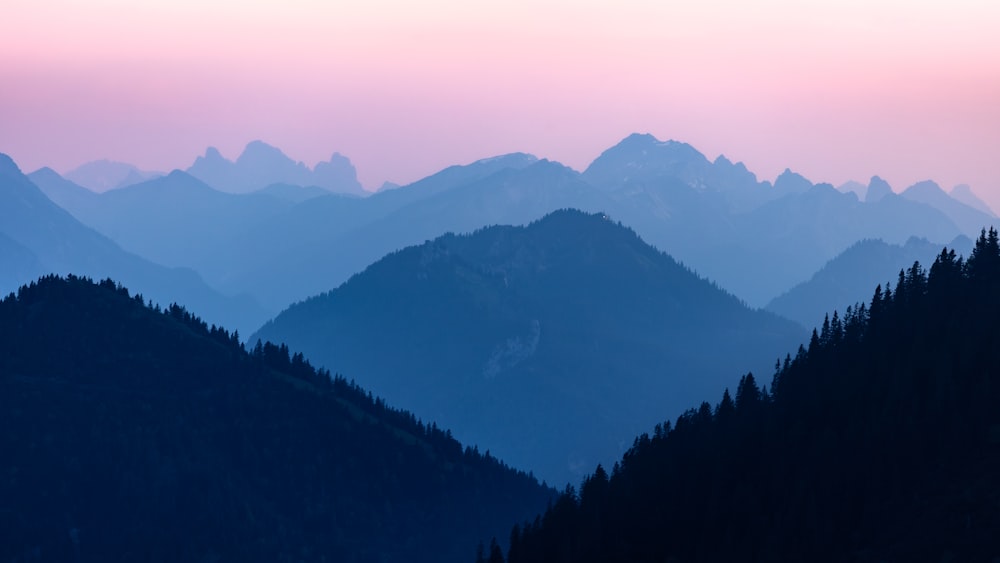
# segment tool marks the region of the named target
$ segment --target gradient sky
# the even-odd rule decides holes
[[[48,164],[62,173],[90,159],[109,158],[160,171],[186,167],[211,144],[233,159],[248,141],[260,138],[310,166],[338,151],[352,158],[366,187],[377,187],[384,179],[404,184],[449,165],[507,152],[525,151],[581,169],[605,149],[633,131],[689,142],[711,158],[723,153],[770,181],[787,166],[816,182],[839,183],[880,174],[898,190],[921,179],[934,179],[947,188],[965,182],[1000,211],[1000,1],[840,0],[557,1],[393,0],[340,1],[336,0],[5,0],[0,25],[0,148],[28,171]]]

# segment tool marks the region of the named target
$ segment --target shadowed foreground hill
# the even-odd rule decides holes
[[[901,275],[893,291],[877,289],[871,303],[834,316],[794,358],[787,358],[775,377],[771,394],[762,391],[749,375],[742,380],[733,397],[727,393],[714,409],[707,403],[641,437],[609,474],[600,467],[582,485],[579,495],[570,490],[546,514],[512,533],[507,562],[774,561],[997,561],[1000,556],[1000,348],[1000,244],[995,230],[981,237],[966,264],[952,252],[941,252],[928,273],[917,264]]]
[[[489,449],[516,467],[531,469],[551,483],[577,481],[595,462],[617,458],[636,434],[662,418],[664,412],[681,412],[689,402],[730,385],[749,365],[769,372],[776,358],[805,340],[806,334],[795,324],[765,312],[755,311],[639,239],[635,233],[601,215],[561,210],[525,227],[491,227],[463,236],[449,235],[388,255],[337,289],[289,308],[251,337],[286,343],[318,364],[352,376],[382,397],[451,428],[458,437]]]
[[[108,280],[97,285],[84,279],[47,277],[0,301],[0,561],[463,561],[479,542],[505,530],[508,522],[543,508],[552,496],[533,479],[466,448],[438,429],[422,425],[406,412],[391,409],[354,385],[318,372],[283,348],[267,345],[247,353],[230,333],[205,325],[178,306],[155,311]]]

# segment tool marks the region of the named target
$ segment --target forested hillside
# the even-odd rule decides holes
[[[689,403],[736,383],[741,369],[769,369],[774,357],[804,342],[809,333],[788,320],[749,308],[732,295],[701,278],[606,215],[562,209],[524,227],[494,226],[466,235],[449,235],[388,255],[335,290],[290,307],[250,338],[283,342],[324,367],[350,374],[367,388],[401,406],[444,424],[463,440],[482,445],[520,469],[530,469],[553,485],[579,481],[594,464],[616,460],[636,435],[670,413],[681,413]]]
[[[715,405],[705,403],[637,438],[631,450],[609,472],[599,466],[578,491],[568,490],[546,514],[513,529],[507,559],[511,563],[577,561],[995,561],[1000,554],[1000,363],[1000,247],[996,230],[981,235],[967,262],[944,250],[927,271],[917,263],[901,273],[895,286],[876,289],[872,301],[829,316],[807,346],[781,361],[768,390],[750,373]]]
[[[312,368],[300,355],[270,344],[245,351],[234,333],[208,326],[177,305],[156,309],[109,280],[96,284],[82,278],[45,277],[0,302],[0,561],[463,561],[479,542],[507,529],[508,523],[544,508],[552,493],[526,474],[512,471],[495,458],[461,446],[446,432],[391,407],[346,380]]]

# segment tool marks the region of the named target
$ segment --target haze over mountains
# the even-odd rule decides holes
[[[711,553],[812,554],[806,546],[848,536],[861,553],[869,543],[854,532],[896,540],[896,531],[853,525],[933,507],[953,519],[943,527],[911,522],[914,530],[948,530],[971,542],[962,553],[976,553],[997,518],[988,503],[970,508],[961,490],[995,494],[982,480],[997,429],[982,400],[994,392],[991,330],[969,311],[995,308],[1000,266],[998,234],[983,232],[965,263],[940,249],[947,242],[963,253],[995,216],[966,186],[947,193],[930,180],[896,193],[880,177],[835,188],[787,170],[771,184],[722,156],[711,162],[688,144],[636,134],[608,149],[582,172],[529,154],[513,153],[448,168],[417,182],[370,195],[361,192],[351,163],[339,154],[311,169],[262,142],[252,142],[235,162],[210,149],[189,169],[149,178],[121,163],[99,162],[83,169],[113,188],[99,193],[43,168],[26,177],[10,159],[0,154],[0,292],[52,272],[116,279],[104,282],[46,277],[0,302],[0,379],[5,450],[16,452],[0,470],[0,487],[17,508],[0,514],[12,537],[0,539],[0,559],[39,558],[102,560],[107,553],[156,554],[165,559],[359,560],[460,561],[476,542],[536,513],[552,492],[473,448],[463,450],[450,433],[554,484],[576,483],[597,465],[625,455],[610,475],[601,468],[511,539],[508,561],[612,559],[622,536],[639,549],[628,560]],[[866,436],[969,446],[960,468],[939,455],[924,473],[906,471],[915,450],[878,441],[880,481],[887,491],[871,515],[836,502],[850,495],[813,490],[816,481],[866,487],[865,465],[822,456],[866,441]],[[944,441],[923,420],[956,420],[954,406],[975,403],[984,415],[946,424]],[[677,533],[668,549],[644,536],[651,521]],[[784,506],[761,520],[738,512],[771,500]],[[892,482],[905,482],[939,499],[891,493]],[[687,516],[726,527],[721,541],[695,525]],[[933,478],[941,467],[960,486],[934,489]],[[770,488],[766,498],[745,502],[757,481]],[[676,427],[658,425],[653,437],[632,437],[680,414]],[[933,331],[912,331],[928,319],[945,319]],[[649,447],[679,448],[667,462]],[[260,327],[245,348],[230,328],[245,336]],[[847,408],[840,419],[824,396]],[[184,308],[228,329],[210,328]],[[899,361],[917,346],[922,360]],[[867,405],[864,419],[853,418],[854,405]],[[877,541],[879,553],[904,553]],[[313,370],[306,359],[344,376]],[[505,559],[494,542],[489,561]],[[935,262],[929,274],[912,262]],[[661,507],[681,507],[676,519]]]
[[[847,307],[868,301],[873,288],[880,285],[884,288],[897,284],[899,271],[911,268],[915,261],[924,264],[932,263],[942,249],[942,245],[931,243],[924,239],[911,238],[903,245],[889,244],[879,240],[864,240],[856,243],[826,264],[807,281],[797,285],[768,303],[766,309],[809,328],[819,327],[824,317],[836,310],[843,314]],[[969,256],[973,247],[972,240],[962,235],[947,246],[964,256]]]
[[[449,235],[388,255],[337,289],[291,307],[250,338],[285,343],[332,371],[348,374],[394,404],[423,414],[454,430],[460,439],[481,445],[516,467],[532,469],[537,475],[558,486],[581,479],[581,469],[612,461],[635,434],[658,421],[663,412],[677,412],[697,397],[719,393],[748,370],[770,375],[775,359],[794,349],[807,336],[799,326],[773,315],[753,310],[640,240],[633,232],[602,215],[557,211],[525,227],[491,227],[463,236]]]
[[[273,184],[287,184],[303,186],[317,186],[333,192],[350,193],[357,195],[366,195],[356,177],[356,171],[349,159],[335,152],[328,161],[320,162],[312,170],[304,164],[291,159],[277,148],[260,141],[251,141],[235,162],[224,158],[216,148],[209,147],[204,156],[199,157],[186,172],[222,191],[233,193],[246,193],[256,191]]]
[[[901,245],[913,235],[944,245],[959,235],[974,236],[992,217],[925,184],[897,194],[880,178],[871,179],[863,199],[787,171],[772,183],[759,181],[746,167],[720,156],[712,163],[690,145],[673,141],[661,142],[649,135],[632,135],[603,153],[582,173],[527,155],[507,155],[450,168],[415,183],[355,201],[305,187],[316,174],[263,143],[252,142],[235,163],[210,150],[188,171],[217,191],[250,189],[238,179],[261,169],[283,170],[282,187],[273,184],[258,193],[285,200],[263,213],[247,210],[255,205],[236,199],[217,217],[198,211],[207,193],[163,186],[162,218],[137,220],[162,211],[142,205],[142,198],[107,198],[97,203],[64,199],[67,210],[125,247],[171,265],[192,267],[218,288],[230,293],[249,293],[273,311],[334,287],[387,253],[450,232],[464,232],[490,224],[525,224],[559,208],[570,207],[608,214],[635,229],[643,238],[756,307],[760,306],[807,279],[825,263],[857,241],[870,238]],[[167,182],[191,183],[175,173]],[[36,178],[55,199],[47,179]],[[206,235],[200,241],[183,231]]]
[[[94,192],[102,192],[130,185],[161,176],[162,173],[141,170],[131,164],[104,159],[86,163],[66,173],[65,178]]]
[[[993,561],[1000,557],[1000,482],[996,477],[1000,469],[1000,337],[996,325],[1000,310],[1000,243],[996,230],[981,234],[967,260],[959,259],[953,249],[940,252],[930,265],[912,265],[892,291],[874,291],[865,305],[827,323],[775,375],[769,392],[748,376],[713,404],[706,400],[636,438],[630,450],[609,471],[597,465],[578,490],[568,490],[539,518],[514,525],[506,554],[506,563],[576,563],[664,561],[712,562],[727,561]]]
[[[0,292],[6,294],[42,275],[50,273],[86,275],[96,277],[113,277],[141,289],[145,297],[165,305],[175,301],[196,308],[211,322],[241,329],[247,333],[266,318],[267,312],[250,297],[228,297],[211,288],[191,269],[166,268],[123,250],[111,240],[84,225],[49,199],[26,177],[8,156],[0,154],[0,260],[3,264]]]

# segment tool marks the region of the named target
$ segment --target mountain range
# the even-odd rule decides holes
[[[415,183],[362,198],[274,187],[247,196],[271,195],[284,200],[259,213],[245,210],[256,206],[235,197],[218,218],[199,212],[207,192],[163,185],[158,209],[143,205],[142,197],[100,199],[95,203],[64,199],[67,210],[123,246],[154,260],[192,268],[226,293],[249,293],[272,311],[335,287],[387,253],[451,232],[464,232],[491,224],[525,224],[559,208],[571,207],[590,212],[604,212],[634,228],[642,237],[754,306],[761,306],[813,275],[824,264],[861,239],[880,239],[891,244],[902,244],[913,235],[944,245],[960,235],[975,236],[993,217],[955,200],[934,186],[923,184],[897,194],[877,176],[867,185],[864,200],[786,170],[774,183],[761,182],[741,164],[720,157],[711,162],[689,144],[660,141],[649,135],[632,135],[602,154],[583,173],[524,154],[512,154],[449,168]],[[254,142],[243,155],[281,152]],[[173,174],[164,183],[191,184],[185,176]],[[292,169],[304,169],[280,154],[274,157]],[[33,178],[58,200],[43,178]],[[157,220],[132,219],[159,213]],[[195,244],[193,232],[206,235]]]
[[[333,192],[349,193],[361,196],[366,194],[357,179],[356,170],[348,158],[335,152],[328,161],[321,162],[311,169],[301,162],[294,161],[277,148],[260,141],[249,142],[235,162],[228,160],[214,147],[209,147],[204,156],[198,157],[186,172],[221,191],[233,193],[246,193],[256,191],[273,184],[287,184],[303,186],[317,186]]]
[[[251,297],[228,297],[211,288],[193,270],[182,268],[167,268],[122,250],[115,242],[84,225],[49,199],[16,165],[8,156],[0,154],[0,257],[3,263],[0,292],[6,294],[42,275],[52,273],[107,277],[112,276],[141,289],[143,296],[165,305],[175,302],[198,308],[210,322],[227,325],[242,330],[247,334],[267,317],[268,313]],[[88,197],[104,197],[91,193]]]
[[[606,215],[567,210],[553,213],[525,227],[489,227],[464,236],[448,235],[390,254],[334,290],[290,307],[249,339],[282,342],[334,372],[349,374],[376,394],[452,429],[460,439],[481,445],[518,468],[529,468],[552,484],[578,481],[581,468],[618,456],[632,435],[703,394],[719,392],[747,370],[771,373],[775,360],[805,341],[805,333],[797,325],[765,312],[750,310],[736,299],[650,246]]]

